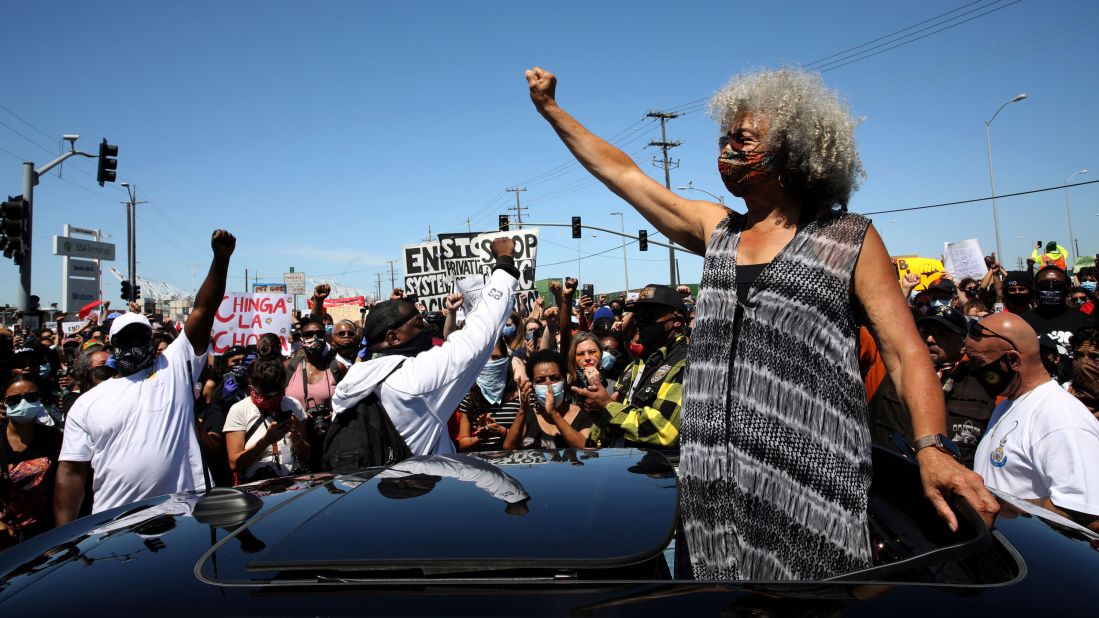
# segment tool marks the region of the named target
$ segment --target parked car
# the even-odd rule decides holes
[[[870,533],[876,556],[873,568],[820,582],[700,582],[676,578],[675,534],[678,494],[674,463],[661,454],[629,449],[565,450],[419,456],[396,465],[339,476],[319,474],[266,480],[247,486],[154,498],[87,517],[32,539],[0,554],[0,612],[4,615],[304,615],[422,614],[431,615],[676,615],[821,613],[863,615],[1091,615],[1099,605],[1097,578],[1099,535],[1005,496],[1005,514],[990,531],[963,501],[952,503],[963,525],[951,534],[923,498],[916,467],[899,456],[876,450]]]

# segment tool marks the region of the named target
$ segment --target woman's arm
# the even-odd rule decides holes
[[[881,356],[911,418],[914,437],[918,438],[932,434],[945,434],[945,401],[925,344],[920,339],[913,320],[896,318],[909,315],[909,309],[896,284],[896,276],[885,247],[874,227],[869,226],[854,273],[854,290],[857,300],[869,322],[868,326],[875,337]],[[922,448],[917,455],[925,494],[953,531],[957,529],[956,519],[945,498],[955,493],[966,499],[990,524],[998,509],[998,503],[985,487],[982,478],[937,448]]]
[[[465,452],[480,444],[481,440],[479,436],[472,435],[472,427],[467,414],[459,411],[458,451]]]
[[[629,203],[662,233],[699,255],[704,254],[706,242],[717,225],[729,212],[724,206],[711,202],[688,200],[676,195],[642,171],[627,154],[590,132],[569,114],[559,107],[555,99],[556,76],[536,66],[525,73],[532,101],[540,114],[546,119],[575,158],[594,176],[616,194]]]
[[[291,421],[287,420],[269,427],[265,435],[261,438],[250,448],[245,448],[245,431],[231,431],[225,433],[226,445],[230,467],[238,475],[243,473],[250,466],[260,460],[268,448],[280,440],[291,429]]]
[[[590,428],[586,428],[581,431],[575,430],[560,412],[554,410],[549,416],[569,448],[583,448],[586,443]],[[580,414],[578,405],[572,404],[566,410],[566,414],[575,412]]]
[[[456,329],[456,315],[459,308],[461,307],[464,297],[462,293],[451,293],[446,300],[446,306],[445,319],[443,331],[443,340],[447,339],[452,332]]]

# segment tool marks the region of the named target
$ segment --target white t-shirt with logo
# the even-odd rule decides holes
[[[975,453],[974,471],[982,476],[987,486],[1022,499],[1050,499],[1055,506],[1093,515],[1099,515],[1099,422],[1084,405],[1054,382],[1050,381],[1017,398],[1003,401],[994,410],[988,426]]]
[[[63,461],[90,462],[93,473],[93,513],[147,498],[181,491],[204,490],[205,484],[201,456],[195,432],[193,389],[190,380],[199,374],[206,359],[206,352],[197,357],[186,335],[179,336],[150,367],[127,376],[109,379],[83,394],[73,404],[65,423],[63,444],[59,459]]]
[[[268,446],[260,457],[238,476],[243,480],[252,477],[262,468],[271,467],[278,477],[288,475],[301,463],[296,461],[292,448],[291,436],[288,431],[278,443],[277,456],[273,446]],[[225,433],[236,431],[247,432],[262,416],[261,412],[249,396],[229,408],[223,430]],[[276,424],[272,418],[268,417],[262,420],[244,445],[246,450],[258,444],[266,435],[268,428]],[[300,423],[305,420],[304,410],[296,399],[284,396],[279,409],[289,411]]]

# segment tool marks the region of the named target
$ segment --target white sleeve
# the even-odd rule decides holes
[[[67,417],[63,433],[63,442],[59,457],[59,461],[90,462],[93,454],[94,446],[90,435],[85,427],[88,409],[86,405],[81,405],[80,397],[74,403]]]
[[[463,329],[453,332],[442,345],[422,353],[409,360],[385,382],[386,386],[406,395],[414,395],[436,400],[445,398],[456,381],[472,369],[478,372],[483,368],[500,333],[511,312],[514,292],[519,281],[503,270],[498,268],[490,276],[482,292],[479,302],[468,315]],[[454,410],[444,412],[449,416]]]
[[[242,401],[230,407],[226,415],[226,419],[223,428],[223,433],[237,431],[247,431],[247,413]]]
[[[1034,444],[1034,453],[1043,482],[1049,489],[1049,498],[1056,506],[1091,515],[1099,516],[1099,437],[1083,428],[1070,426],[1052,432]]]
[[[192,381],[198,380],[204,364],[206,363],[209,346],[200,355],[196,353],[185,333],[181,332],[179,336],[166,348],[163,354],[174,376],[180,377],[184,380],[189,379],[185,364],[190,361],[191,365],[190,377]]]

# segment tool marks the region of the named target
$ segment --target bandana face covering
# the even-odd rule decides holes
[[[117,350],[114,353],[115,364],[120,374],[124,376],[133,374],[146,368],[151,365],[155,358],[155,348],[151,341],[147,345],[131,347]]]
[[[749,152],[735,151],[722,151],[718,158],[718,171],[727,189],[736,197],[743,197],[770,179],[772,174],[770,158],[766,152]]]
[[[510,357],[506,357],[488,361],[485,367],[478,376],[476,382],[486,400],[491,404],[496,404],[500,403],[507,384],[507,375],[510,362]]]
[[[262,394],[253,389],[250,396],[252,401],[261,412],[266,414],[270,414],[278,410],[281,404],[283,398],[281,395],[277,396],[270,396]]]

